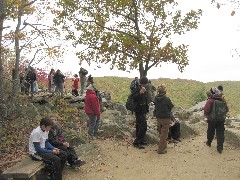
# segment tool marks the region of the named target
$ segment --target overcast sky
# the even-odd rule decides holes
[[[174,79],[178,78],[183,79],[190,79],[205,82],[233,80],[240,81],[240,58],[232,58],[232,49],[236,48],[240,48],[240,21],[236,21],[240,19],[240,10],[237,10],[235,16],[230,15],[234,7],[228,6],[223,6],[219,9],[210,4],[210,0],[183,0],[181,6],[186,10],[201,8],[203,11],[203,15],[198,29],[188,33],[180,38],[181,40],[177,39],[176,41],[181,41],[190,46],[188,54],[189,56],[189,64],[183,73],[179,72],[176,64],[165,64],[160,67],[151,69],[147,72],[150,79],[165,78],[170,78]],[[90,67],[86,64],[82,64],[87,70],[88,68],[89,73],[96,77],[103,76],[114,76],[135,78],[135,76],[139,76],[139,72],[135,70],[130,73],[116,70],[110,70],[108,65],[103,65],[101,69],[96,68],[96,65],[92,64]],[[74,52],[66,55],[67,61],[63,64],[56,64],[54,68],[58,68],[65,72],[70,71],[76,74],[79,70],[79,60],[74,56]]]

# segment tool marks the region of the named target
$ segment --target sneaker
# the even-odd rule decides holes
[[[81,164],[81,160],[76,160],[70,165],[73,167],[79,167]]]
[[[80,160],[80,166],[84,166],[82,165],[86,164],[86,161],[82,160]]]
[[[209,147],[211,147],[211,143],[208,141],[206,141],[206,145]]]
[[[146,148],[142,145],[138,143],[139,144],[133,143],[133,146],[139,149],[144,149]]]

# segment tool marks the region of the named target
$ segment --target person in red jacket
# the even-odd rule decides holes
[[[74,75],[73,84],[72,95],[75,96],[79,96],[78,91],[78,87],[79,79],[77,74]]]
[[[87,115],[89,119],[88,122],[88,131],[89,137],[93,140],[97,139],[96,138],[94,129],[96,129],[97,124],[97,120],[100,119],[100,105],[98,97],[96,95],[95,90],[92,84],[90,84],[86,89],[85,106],[85,112]]]

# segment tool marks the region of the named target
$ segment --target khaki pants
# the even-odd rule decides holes
[[[168,136],[169,128],[171,121],[170,123],[170,118],[157,118],[157,127],[159,134],[160,140],[158,146],[159,144],[158,148],[158,152],[163,152],[167,147],[167,140]]]

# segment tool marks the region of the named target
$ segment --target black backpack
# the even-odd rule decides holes
[[[127,101],[125,105],[126,109],[131,111],[134,112],[135,112],[137,104],[134,100],[133,97],[134,93],[132,93],[128,96]]]
[[[210,114],[211,119],[215,120],[216,121],[224,121],[226,119],[226,115],[228,111],[228,109],[224,101],[220,100],[214,100],[212,108]]]

